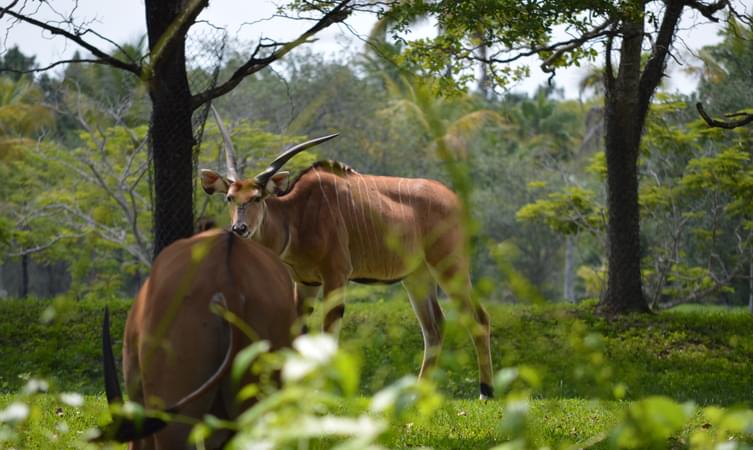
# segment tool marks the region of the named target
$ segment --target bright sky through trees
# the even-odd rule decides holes
[[[214,0],[198,18],[217,26],[226,27],[232,37],[242,42],[254,40],[261,36],[282,40],[293,38],[312,22],[295,21],[274,16],[277,8],[272,0],[257,0],[246,3],[239,3],[232,0]],[[75,15],[91,22],[91,28],[115,42],[134,42],[145,33],[144,5],[141,1],[105,2],[93,0],[79,0]],[[71,55],[77,48],[61,38],[55,38],[32,27],[16,23],[11,32],[6,32],[0,47],[0,53],[17,44],[25,54],[35,54],[39,64],[46,64]],[[310,45],[313,50],[333,57],[349,51],[358,51],[375,20],[372,15],[359,14],[349,18],[346,25],[338,24],[317,35],[316,42]],[[709,23],[696,13],[688,13],[681,25],[678,56],[685,65],[693,62],[692,51],[719,42],[718,25]],[[696,87],[696,79],[685,74],[677,63],[672,63],[666,85],[667,90],[689,93]],[[578,96],[578,82],[583,76],[585,68],[572,68],[558,71],[555,81],[557,85],[565,88],[565,96],[571,99]],[[531,78],[512,86],[513,90],[532,92],[547,79],[547,75],[541,72],[536,61],[531,61]],[[63,15],[70,13],[75,3],[70,0],[51,2],[56,10]],[[432,26],[426,24],[414,28],[412,36],[432,32]],[[3,31],[7,29],[7,20],[1,20],[0,24]],[[40,18],[53,16],[42,14]],[[747,12],[753,8],[748,4]]]

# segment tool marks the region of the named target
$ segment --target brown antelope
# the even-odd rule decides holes
[[[423,377],[434,364],[441,348],[443,316],[437,297],[437,283],[475,323],[471,328],[479,369],[481,398],[492,397],[492,367],[490,351],[490,327],[488,315],[483,307],[471,297],[470,265],[461,216],[463,206],[456,195],[444,185],[433,180],[364,175],[339,162],[318,162],[303,172],[283,191],[289,173],[279,171],[287,161],[302,150],[331,139],[337,135],[317,138],[289,149],[276,158],[267,169],[251,179],[242,179],[238,174],[233,146],[229,135],[217,113],[212,110],[224,140],[228,175],[224,177],[212,170],[201,170],[201,182],[205,192],[223,194],[231,207],[232,231],[244,238],[253,238],[278,254],[289,267],[298,291],[300,305],[316,296],[321,285],[326,304],[335,303],[326,313],[323,326],[325,331],[337,333],[344,310],[342,295],[331,295],[342,290],[349,280],[370,283],[391,283],[403,281],[424,336],[424,354],[419,377]]]
[[[231,233],[215,229],[175,242],[163,250],[155,260],[149,277],[138,293],[127,319],[123,343],[123,371],[129,399],[151,409],[160,409],[170,405],[165,411],[199,419],[208,413],[228,420],[249,405],[236,405],[234,388],[227,375],[235,356],[250,340],[234,326],[229,326],[221,317],[210,312],[210,303],[218,303],[250,326],[256,338],[268,341],[272,350],[290,345],[297,312],[294,287],[286,267],[273,252],[256,243],[243,240]],[[114,422],[104,433],[104,438],[125,442],[130,441],[129,449],[177,449],[188,448],[187,440],[191,427],[183,424],[169,423],[157,418],[149,418],[142,421],[122,420]],[[106,392],[109,404],[122,400],[110,342],[109,323],[106,312],[103,328],[103,342]],[[230,436],[218,432],[206,448],[219,448]]]

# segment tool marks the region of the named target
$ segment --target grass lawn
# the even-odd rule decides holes
[[[23,400],[31,406],[29,418],[16,432],[17,436],[7,444],[0,441],[0,449],[13,448],[20,450],[33,449],[71,449],[94,448],[125,448],[125,446],[116,447],[112,446],[106,447],[86,444],[87,431],[108,421],[106,401],[103,395],[89,395],[83,396],[83,404],[79,406],[72,406],[61,401],[59,395],[47,394],[40,394]],[[17,395],[5,393],[0,395],[0,409],[4,408],[9,404],[19,400]]]
[[[507,437],[498,427],[503,414],[500,404],[496,402],[482,402],[474,400],[448,400],[432,417],[430,422],[415,422],[407,421],[390,429],[379,442],[389,448],[405,448],[428,447],[439,449],[477,449],[488,448],[504,443]],[[102,395],[85,396],[83,407],[76,408],[63,404],[56,395],[49,394],[34,396],[31,402],[33,412],[29,421],[19,430],[18,437],[9,448],[26,449],[59,449],[104,448],[123,449],[126,445],[113,445],[105,446],[85,444],[87,430],[107,421],[106,401]],[[594,436],[606,431],[617,419],[621,406],[616,402],[595,402],[587,400],[566,399],[562,400],[537,400],[532,403],[532,422],[530,426],[535,432],[534,441],[543,444],[548,442],[573,443],[583,442]],[[350,405],[343,405],[343,409],[359,413],[367,402],[366,398],[354,400]],[[3,393],[0,397],[0,410],[14,400],[14,395]],[[320,443],[313,448],[327,448],[326,444]]]
[[[540,386],[533,391],[527,434],[534,443],[581,444],[599,440],[620,418],[630,400],[661,394],[681,402],[692,401],[701,406],[752,407],[753,399],[753,316],[743,310],[693,308],[625,318],[611,322],[591,314],[589,306],[552,305],[546,306],[488,305],[493,324],[493,357],[496,369],[515,366],[531,367],[540,379]],[[13,442],[19,448],[79,448],[83,431],[106,420],[100,364],[100,325],[103,301],[56,301],[53,314],[49,301],[0,301],[0,369],[0,412],[13,402],[28,377],[41,377],[50,380],[50,392],[82,392],[85,400],[82,408],[67,406],[53,393],[32,397],[32,414]],[[477,374],[471,341],[453,317],[452,309],[447,307],[449,318],[442,358],[433,379],[447,400],[429,422],[407,420],[391,428],[380,441],[389,448],[489,448],[509,438],[500,427],[503,409],[501,401],[483,402],[473,400],[477,395]],[[344,348],[359,356],[362,363],[361,394],[367,397],[405,374],[416,373],[421,359],[422,337],[407,300],[376,300],[369,302],[350,302],[347,307],[341,341]],[[110,300],[116,344],[119,348],[124,319],[130,304],[130,300]],[[344,411],[359,411],[365,407],[366,399],[343,405]],[[674,438],[667,446],[685,447],[687,431]],[[704,419],[698,416],[693,422],[698,427],[704,425]],[[625,400],[615,401],[615,392]]]

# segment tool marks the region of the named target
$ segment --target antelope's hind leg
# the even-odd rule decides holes
[[[470,263],[463,249],[456,244],[463,241],[458,237],[458,231],[454,230],[439,238],[431,248],[427,249],[427,261],[435,278],[441,288],[457,306],[461,313],[472,320],[468,327],[476,352],[479,375],[480,399],[487,399],[493,397],[492,379],[491,330],[489,315],[479,301],[472,296],[472,287],[470,277]]]
[[[474,343],[479,371],[480,389],[480,399],[485,400],[493,397],[492,379],[491,336],[490,318],[486,310],[478,301],[473,299],[471,295],[472,286],[468,275],[457,274],[457,276],[445,277],[440,277],[440,286],[460,308],[460,312],[472,319],[468,329]]]
[[[423,379],[436,364],[442,347],[444,315],[437,300],[437,286],[427,268],[423,267],[418,271],[410,275],[403,280],[403,284],[407,291],[412,307],[421,327],[424,343],[424,353],[419,378]]]

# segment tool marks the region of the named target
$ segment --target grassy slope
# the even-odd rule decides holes
[[[75,391],[90,394],[102,392],[101,345],[101,324],[104,302],[85,301],[79,302],[59,299],[54,302],[35,300],[4,300],[0,301],[0,375],[0,392],[13,392],[24,384],[23,378],[30,376],[46,378],[60,391]],[[109,300],[112,318],[112,334],[119,348],[121,342],[124,322],[131,300]],[[52,317],[52,321],[46,324],[41,321],[44,316]]]
[[[611,367],[611,377],[628,385],[628,399],[660,393],[682,401],[692,399],[701,404],[753,406],[753,318],[747,312],[710,309],[665,312],[650,316],[636,316],[611,323],[590,314],[588,308],[565,306],[542,307],[491,305],[495,369],[524,363],[537,369],[542,377],[542,387],[535,395],[532,427],[541,441],[579,442],[607,429],[618,418],[619,403],[583,400],[594,395],[608,397],[611,392],[600,389],[589,369]],[[32,301],[1,301],[0,310],[0,402],[1,410],[23,383],[19,373],[52,378],[54,388],[60,391],[77,391],[89,394],[84,416],[72,414],[70,438],[99,420],[102,411],[99,337],[102,302],[59,303],[55,320],[48,326],[38,320],[49,303]],[[389,433],[384,444],[396,448],[424,445],[439,448],[486,448],[504,439],[497,427],[502,407],[496,402],[483,403],[470,400],[477,395],[475,357],[467,335],[451,320],[436,380],[441,390],[454,399],[446,404],[429,423],[410,423]],[[362,392],[368,395],[406,373],[415,373],[420,363],[422,338],[407,301],[378,301],[349,304],[341,340],[344,347],[362,355],[363,366]],[[607,362],[592,361],[593,355],[578,351],[583,336],[595,331],[604,336],[602,350]],[[39,424],[49,424],[48,429],[59,420],[55,397],[41,397]],[[113,336],[120,337],[129,301],[109,301],[113,316]],[[33,442],[47,441],[38,432],[30,429],[28,438]]]
[[[536,368],[544,378],[539,396],[545,398],[567,398],[588,397],[599,393],[588,373],[579,376],[574,369],[591,367],[572,342],[573,338],[595,332],[603,335],[604,355],[613,373],[612,378],[624,382],[628,388],[628,399],[657,394],[667,395],[678,400],[694,400],[702,404],[732,405],[742,403],[753,406],[753,317],[744,310],[707,309],[690,311],[668,311],[657,315],[635,316],[612,322],[593,316],[586,307],[558,306],[535,307],[502,305],[489,305],[493,328],[493,359],[496,369],[524,364]],[[363,384],[366,392],[372,392],[403,373],[416,371],[420,364],[422,341],[419,329],[407,302],[355,303],[348,307],[342,341],[344,346],[364,354]],[[470,398],[476,394],[476,370],[473,349],[467,334],[450,325],[442,354],[439,386],[453,397]]]

